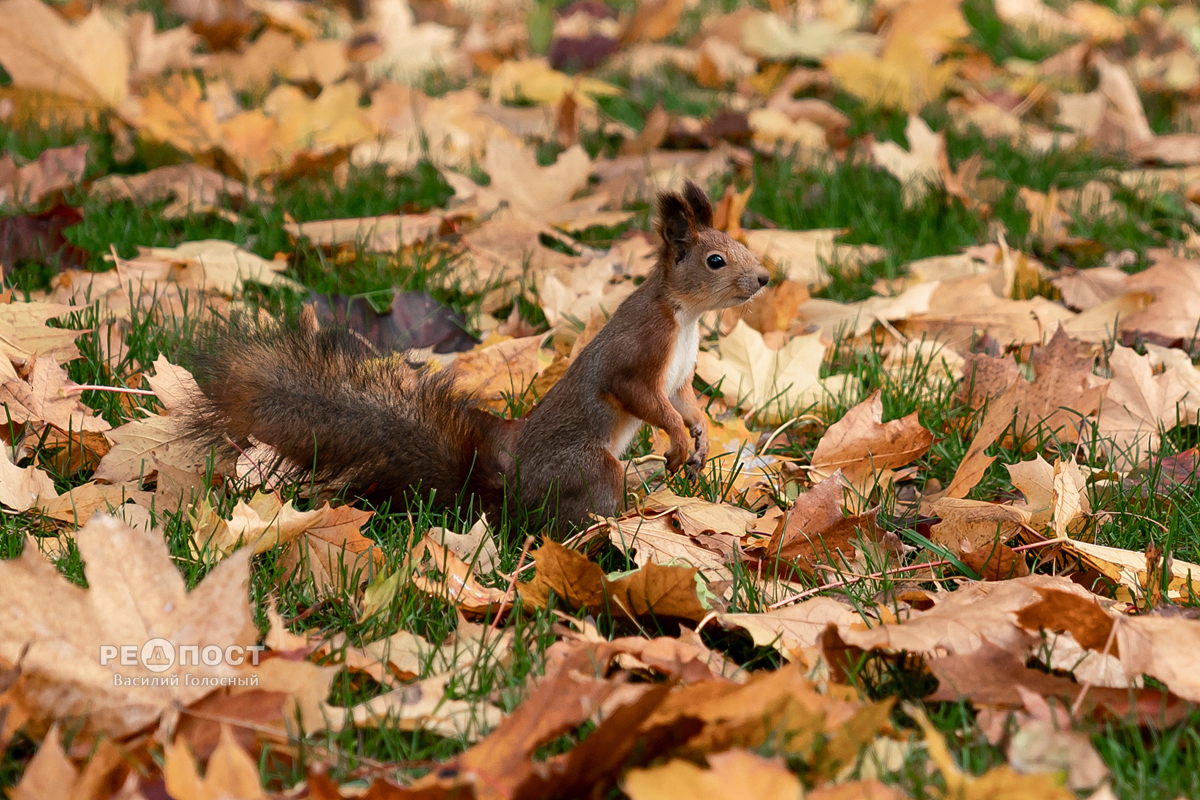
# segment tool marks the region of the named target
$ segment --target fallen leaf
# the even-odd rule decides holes
[[[220,743],[209,759],[205,775],[201,777],[192,754],[181,739],[165,747],[162,771],[166,790],[170,796],[186,800],[209,800],[209,798],[234,797],[246,800],[256,800],[267,797],[260,784],[257,764],[236,742],[228,726],[222,725]]]
[[[1070,800],[1075,797],[1075,793],[1060,784],[1057,776],[1037,775],[1020,775],[1007,765],[993,767],[979,777],[965,773],[958,767],[942,735],[928,720],[924,713],[912,706],[912,713],[923,732],[930,759],[940,771],[946,783],[948,792],[964,800],[988,800],[1000,797],[1023,797],[1041,800]]]
[[[0,385],[0,402],[7,410],[7,418],[15,423],[48,423],[64,431],[109,431],[109,424],[80,402],[78,392],[68,392],[76,385],[68,379],[66,370],[57,365],[52,357],[39,357],[31,364],[26,380],[11,378]]]
[[[924,454],[933,442],[933,435],[921,425],[915,412],[901,419],[882,423],[883,409],[880,392],[876,393],[852,408],[842,419],[830,426],[819,442],[812,458],[813,474],[825,479],[839,469],[859,503],[865,502],[876,486],[890,482],[891,471],[907,464]]]
[[[685,536],[702,536],[706,534],[725,534],[741,538],[757,520],[757,515],[750,511],[727,503],[715,503],[696,497],[682,497],[667,489],[661,489],[646,496],[643,500],[644,509],[653,512],[670,512]]]
[[[83,179],[89,147],[85,144],[44,150],[35,161],[18,168],[10,155],[0,156],[0,205],[34,206],[49,193],[78,184]]]
[[[542,547],[531,554],[538,571],[531,582],[518,584],[518,589],[524,601],[536,607],[547,607],[552,592],[563,603],[572,608],[587,608],[594,613],[619,612],[630,619],[647,615],[698,621],[708,613],[697,597],[696,568],[658,566],[652,562],[624,577],[610,581],[596,564],[580,554],[549,540]]]
[[[758,646],[774,648],[787,658],[793,660],[801,656],[803,651],[816,648],[822,634],[829,625],[852,625],[861,618],[851,606],[827,597],[816,597],[805,601],[768,612],[754,613],[726,613],[718,615],[718,619],[723,626],[740,628],[747,631]]]
[[[485,514],[464,534],[455,533],[441,527],[434,527],[427,534],[432,541],[445,547],[463,561],[471,565],[474,574],[486,574],[494,571],[499,565],[499,555],[494,536],[489,527]]]
[[[231,242],[219,240],[188,241],[174,248],[155,247],[143,249],[143,254],[152,258],[198,265],[200,272],[195,284],[197,288],[203,288],[230,296],[240,292],[247,281],[270,286],[276,285],[297,288],[296,284],[280,274],[287,266],[286,262],[264,259],[241,248]]]
[[[752,410],[765,424],[776,425],[803,409],[824,405],[854,388],[854,379],[846,376],[832,376],[822,379],[818,374],[826,351],[819,334],[796,336],[778,350],[770,350],[760,334],[740,320],[732,332],[720,340],[721,354],[719,358],[706,351],[701,352],[697,362],[697,374],[705,381],[718,387],[729,405]]]
[[[170,219],[182,218],[190,214],[215,213],[226,218],[231,212],[225,206],[232,205],[236,208],[247,202],[254,203],[265,199],[264,193],[211,169],[195,164],[182,164],[162,167],[137,175],[108,175],[94,182],[90,188],[90,195],[112,202],[128,200],[143,204],[170,201],[162,210],[163,217]]]
[[[34,466],[19,468],[11,460],[7,446],[0,448],[0,502],[10,510],[20,512],[25,511],[39,503],[57,497],[53,481],[49,475]]]
[[[12,800],[37,800],[48,797],[56,797],[85,800],[98,796],[99,787],[118,784],[127,767],[120,749],[109,740],[102,740],[82,770],[77,770],[63,749],[57,725],[52,727],[38,751],[25,767],[19,783],[11,790]]]
[[[632,800],[665,800],[683,795],[719,799],[751,796],[768,800],[794,800],[802,794],[800,780],[789,771],[780,758],[768,759],[743,750],[731,750],[709,756],[709,769],[702,769],[691,762],[677,759],[662,765],[646,769],[635,769],[626,774],[622,788]]]
[[[902,36],[890,42],[881,57],[859,53],[838,54],[824,59],[824,65],[840,88],[869,105],[915,113],[942,94],[955,69],[953,61],[934,64],[922,51],[921,45],[911,37]]]
[[[83,215],[78,209],[64,205],[57,205],[43,212],[0,216],[0,266],[3,266],[5,276],[10,276],[14,268],[23,262],[36,262],[50,264],[60,270],[85,267],[91,257],[88,252],[72,244],[65,235],[65,230],[83,221]]]
[[[504,607],[511,607],[513,597],[508,593],[497,589],[481,586],[473,575],[470,567],[447,548],[435,542],[427,534],[411,551],[405,565],[405,570],[411,570],[411,581],[418,590],[434,597],[443,599],[470,616],[495,615]]]
[[[1019,708],[1026,703],[1019,688],[1056,700],[1068,707],[1076,701],[1083,685],[1069,679],[1027,667],[1017,656],[986,641],[978,649],[969,654],[947,656],[931,661],[929,667],[938,681],[938,689],[925,699],[936,702],[951,702],[961,699],[968,699],[977,706],[994,706],[1006,709]],[[1139,724],[1154,726],[1172,726],[1182,713],[1182,701],[1160,690],[1098,687],[1092,686],[1085,697],[1084,712],[1090,714],[1106,714],[1119,719],[1136,718]]]
[[[853,271],[864,265],[883,258],[885,252],[875,245],[845,245],[833,241],[845,231],[838,229],[827,229],[796,231],[772,229],[742,231],[740,238],[755,255],[766,264],[775,266],[788,279],[810,288],[823,286],[830,281],[828,266],[836,264],[844,270]]]
[[[89,482],[73,488],[57,497],[42,495],[38,500],[37,507],[45,515],[77,527],[87,523],[95,513],[100,512],[123,518],[134,528],[133,520],[123,514],[126,502],[131,502],[143,508],[147,512],[146,520],[150,521],[148,514],[153,498],[152,493],[140,491],[136,482],[112,485]]]
[[[921,118],[915,115],[910,115],[905,132],[909,145],[909,150],[905,150],[893,142],[875,142],[870,145],[871,158],[877,166],[881,167],[898,179],[902,187],[902,199],[905,205],[910,208],[917,206],[929,192],[942,184],[942,163],[945,158],[945,133],[935,134]]]
[[[1092,358],[1080,355],[1076,344],[1061,328],[1046,346],[1035,347],[1029,361],[1035,379],[1028,381],[1019,371],[1012,359],[1001,359],[979,354],[969,354],[963,368],[962,396],[970,406],[979,407],[989,398],[1002,409],[1011,404],[1013,410],[1005,423],[1015,423],[1014,436],[1021,442],[1041,428],[1050,434],[1066,441],[1077,441],[1085,418],[1094,414],[1100,404],[1101,382],[1092,372]],[[998,399],[1011,389],[1010,393],[1003,402]],[[1003,421],[1003,413],[997,421]]]
[[[127,44],[105,14],[96,8],[77,24],[70,23],[52,7],[36,0],[6,0],[0,7],[0,12],[8,22],[0,36],[0,63],[11,77],[14,86],[26,90],[70,97],[100,107],[121,108],[128,95],[130,57]]]
[[[58,573],[29,541],[20,557],[0,564],[0,659],[21,665],[21,676],[0,698],[0,705],[10,703],[35,731],[44,731],[53,720],[68,718],[83,720],[83,730],[122,737],[144,729],[178,704],[188,705],[215,689],[200,678],[233,678],[239,670],[221,658],[217,664],[182,664],[179,657],[165,670],[136,658],[132,665],[122,664],[115,652],[106,666],[97,657],[104,647],[142,647],[161,638],[179,654],[181,647],[251,646],[257,636],[247,599],[249,550],[224,561],[189,593],[159,533],[133,529],[100,514],[74,536],[86,564],[89,589],[79,588]],[[147,684],[131,688],[115,677],[144,679]],[[31,621],[43,634],[31,636]],[[198,680],[181,680],[185,671]],[[148,683],[154,676],[166,679],[156,684]]]
[[[1148,356],[1140,356],[1132,349],[1116,345],[1109,359],[1113,375],[1101,402],[1097,423],[1097,444],[1106,454],[1116,469],[1127,470],[1133,468],[1145,457],[1156,450],[1160,440],[1160,430],[1169,431],[1182,421],[1178,405],[1188,391],[1175,372],[1170,372],[1157,376],[1153,375]]]

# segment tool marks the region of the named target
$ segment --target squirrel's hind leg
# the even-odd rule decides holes
[[[592,524],[591,514],[608,517],[616,515],[623,493],[625,477],[622,464],[605,449],[588,454],[596,463],[587,469],[567,466],[549,481],[533,481],[522,489],[526,509],[536,509],[534,522],[548,523],[550,534],[559,541]]]

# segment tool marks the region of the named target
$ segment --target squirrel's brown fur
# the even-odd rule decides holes
[[[502,421],[453,388],[453,371],[438,373],[412,369],[397,359],[372,359],[367,347],[352,334],[307,324],[243,338],[225,338],[205,347],[196,371],[207,400],[193,412],[192,429],[211,443],[246,443],[250,436],[275,448],[283,459],[324,479],[343,481],[362,494],[405,500],[412,491],[433,492],[436,501],[450,505],[468,494],[494,515],[510,501],[561,533],[588,520],[589,514],[613,515],[621,500],[625,478],[619,456],[643,421],[665,430],[671,438],[667,469],[685,467],[694,475],[704,466],[708,448],[707,425],[691,386],[698,345],[698,318],[703,312],[736,306],[748,300],[768,281],[767,272],[745,247],[712,226],[712,208],[702,190],[689,182],[684,193],[660,196],[657,229],[662,240],[657,269],[621,305],[527,419]]]

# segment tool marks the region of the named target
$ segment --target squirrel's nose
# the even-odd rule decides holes
[[[760,288],[766,287],[769,282],[770,278],[768,273],[764,271],[757,276],[758,281]]]

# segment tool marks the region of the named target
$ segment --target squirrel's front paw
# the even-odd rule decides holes
[[[666,466],[668,473],[673,473],[679,470],[684,464],[688,457],[688,449],[686,443],[673,443],[666,453],[666,457],[667,461]]]
[[[709,446],[709,439],[707,426],[703,421],[692,426],[689,431],[694,440],[695,448],[691,456],[686,463],[688,477],[692,480],[696,479],[706,463]]]
[[[689,432],[693,439],[695,452],[700,458],[701,464],[705,463],[709,446],[709,442],[708,427],[703,421],[690,427]]]

